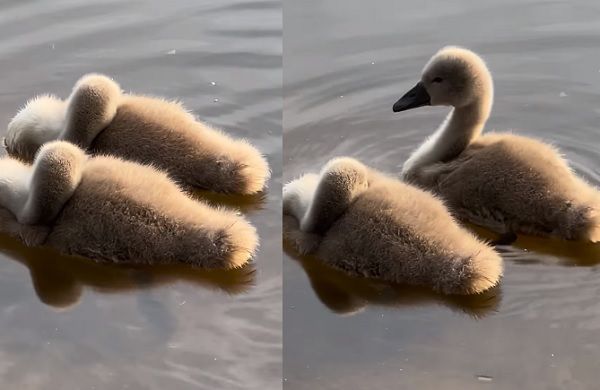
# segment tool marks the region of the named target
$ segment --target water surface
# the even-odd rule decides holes
[[[126,268],[102,266],[86,260],[63,257],[46,250],[29,249],[3,236],[0,240],[0,381],[7,389],[281,389],[281,248],[280,244],[281,140],[281,1],[274,0],[87,1],[29,1],[13,0],[0,3],[0,129],[4,129],[18,108],[35,94],[51,92],[66,98],[77,78],[90,71],[112,75],[126,90],[181,99],[198,117],[236,136],[247,138],[267,154],[274,173],[269,192],[261,199],[210,199],[242,210],[257,227],[263,242],[253,266],[231,272],[193,270],[188,267]]]
[[[577,172],[600,186],[600,4],[594,1],[518,1],[490,2],[463,0],[457,2],[389,0],[309,0],[286,3],[284,19],[284,181],[288,181],[306,171],[315,171],[333,156],[350,155],[386,172],[398,172],[412,149],[437,127],[448,111],[444,108],[425,108],[398,114],[392,113],[392,104],[417,82],[423,65],[435,51],[447,44],[464,45],[482,54],[494,74],[496,98],[488,129],[509,130],[545,139],[561,148]],[[486,296],[463,299],[444,297],[416,289],[354,279],[320,266],[315,259],[301,258],[288,249],[284,261],[284,382],[286,389],[480,389],[596,389],[600,344],[597,336],[600,329],[600,247],[522,237],[514,246],[500,248],[505,262],[505,277],[500,287]]]

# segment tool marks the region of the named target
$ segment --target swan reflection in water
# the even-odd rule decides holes
[[[183,265],[126,266],[96,263],[88,259],[62,255],[51,249],[39,247],[32,248],[24,245],[19,241],[5,235],[0,235],[0,257],[20,262],[28,268],[31,276],[33,287],[38,297],[43,303],[58,309],[66,309],[80,302],[83,291],[87,288],[103,293],[120,293],[152,288],[179,282],[183,282],[232,295],[245,293],[255,285],[255,267],[253,262],[241,268],[229,270],[206,270]]]
[[[267,200],[267,192],[261,192],[249,195],[235,194],[224,194],[198,189],[192,189],[187,194],[197,201],[203,201],[214,207],[225,207],[236,210],[244,214],[247,214],[264,210]]]
[[[481,318],[497,311],[501,298],[501,289],[500,285],[479,294],[467,295],[446,295],[437,293],[429,289],[420,287],[401,285],[378,280],[349,276],[343,272],[329,267],[313,256],[304,256],[294,251],[292,247],[284,242],[284,252],[299,264],[305,272],[316,295],[323,304],[335,313],[342,315],[352,315],[360,312],[371,305],[398,308],[402,308],[420,305],[429,305],[433,304],[446,306],[452,310],[463,313],[475,318]]]
[[[497,249],[506,261],[510,261],[518,263],[541,264],[555,264],[568,267],[573,266],[589,267],[600,264],[600,244],[552,239],[540,237],[524,235],[517,235],[510,244],[497,247]],[[471,230],[480,237],[492,241],[498,238],[496,234],[476,225],[466,224],[466,227]]]
[[[464,313],[475,318],[481,318],[497,311],[502,299],[502,284],[481,294],[462,296],[442,295],[425,288],[401,285],[375,280],[348,276],[343,272],[329,267],[313,256],[302,256],[284,241],[284,249],[287,255],[297,262],[304,270],[316,295],[322,303],[335,313],[349,315],[360,312],[370,305],[393,307],[399,308],[420,305],[438,304],[443,305],[455,311]],[[536,264],[555,264],[567,267],[576,266],[589,267],[600,264],[600,245],[519,235],[511,245],[497,247],[506,262]],[[468,225],[466,226],[482,238],[493,240],[497,238],[496,234],[478,226]],[[543,266],[539,269],[543,273]]]

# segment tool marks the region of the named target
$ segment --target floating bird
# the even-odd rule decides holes
[[[435,193],[442,197],[453,213],[461,219],[482,226],[506,236],[515,238],[518,233],[572,240],[595,242],[600,241],[600,192],[576,175],[556,148],[535,139],[508,133],[482,133],[492,108],[493,94],[492,76],[484,62],[478,55],[464,48],[446,47],[434,55],[426,65],[416,86],[394,104],[393,111],[398,112],[428,105],[452,106],[452,110],[438,129],[404,163],[402,175],[405,180]]]
[[[169,264],[182,263],[201,267],[225,269],[240,267],[250,260],[258,244],[256,229],[243,218],[230,211],[212,208],[189,197],[164,173],[154,168],[108,156],[89,157],[78,146],[62,141],[52,141],[41,146],[32,166],[7,156],[0,160],[0,231],[19,238],[29,246],[47,245],[65,254],[82,256],[104,262],[136,264]]]
[[[30,100],[10,122],[4,145],[10,155],[28,162],[33,161],[36,153],[43,144],[52,140],[65,140],[77,145],[91,154],[108,154],[144,164],[149,164],[163,170],[183,186],[201,188],[217,192],[247,194],[253,194],[263,190],[270,175],[268,163],[262,154],[247,141],[233,138],[199,121],[185,109],[181,103],[154,97],[122,93],[120,86],[106,75],[89,74],[82,77],[76,84],[71,94],[65,101],[51,95],[42,95]]]
[[[450,294],[467,294],[483,292],[496,285],[502,274],[502,260],[495,250],[458,225],[441,201],[429,193],[378,172],[351,158],[344,157],[334,159],[327,163],[319,174],[307,174],[289,183],[284,187],[283,204],[285,216],[293,217],[294,224],[286,224],[285,238],[301,254],[312,254],[321,259],[327,264],[355,276],[374,278],[405,284],[427,286],[439,292]]]

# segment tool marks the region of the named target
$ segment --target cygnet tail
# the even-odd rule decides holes
[[[241,217],[236,216],[232,223],[223,230],[222,238],[216,244],[221,246],[220,251],[223,255],[222,260],[222,268],[229,269],[242,267],[254,257],[259,244],[259,238],[256,229],[248,221]]]
[[[458,292],[462,294],[474,294],[481,293],[497,285],[499,282],[503,274],[503,262],[501,257],[495,250],[490,247],[484,247],[482,250],[470,259],[470,272],[464,285],[465,287],[463,291]]]
[[[265,189],[271,173],[267,160],[254,146],[244,140],[238,140],[230,153],[232,158],[235,163],[234,182],[237,182],[236,186],[240,188],[240,193],[248,195],[257,193]]]
[[[271,174],[268,162],[258,149],[245,140],[233,138],[219,130],[197,121],[196,126],[200,135],[199,147],[201,164],[198,168],[197,182],[192,184],[217,192],[249,195],[259,193],[265,189]]]
[[[446,257],[437,265],[439,269],[429,269],[432,284],[435,290],[445,294],[460,295],[477,294],[485,291],[497,285],[501,279],[503,271],[502,260],[499,254],[482,242],[480,248],[474,248],[472,254],[451,258]]]

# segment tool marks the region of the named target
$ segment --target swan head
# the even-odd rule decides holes
[[[398,112],[428,105],[434,105],[451,106],[457,108],[467,107],[482,102],[491,102],[493,86],[491,75],[483,59],[470,50],[454,46],[448,46],[437,52],[428,62],[423,69],[420,81],[394,104],[393,111]]]
[[[64,101],[52,95],[40,95],[28,101],[24,107],[13,117],[8,126],[7,134],[3,142],[3,145],[9,155],[27,162],[32,162],[39,148],[45,143],[57,138],[64,127],[66,118],[67,102]]]

